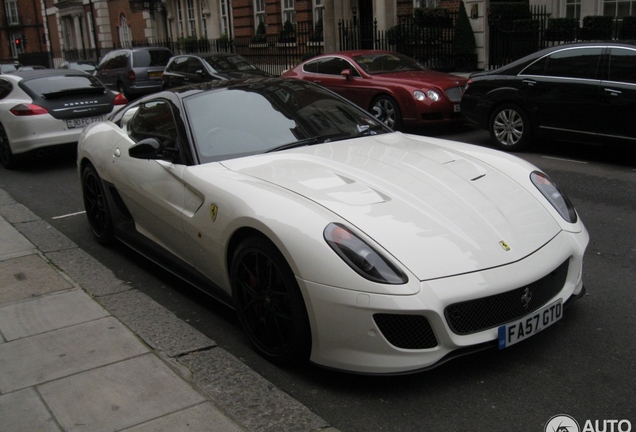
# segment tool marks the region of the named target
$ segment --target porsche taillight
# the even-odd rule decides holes
[[[114,99],[114,105],[125,105],[129,102],[127,98],[121,93],[117,93]]]
[[[37,115],[48,114],[48,111],[44,108],[38,105],[34,104],[20,104],[15,106],[9,110],[13,115],[18,116],[30,116]]]

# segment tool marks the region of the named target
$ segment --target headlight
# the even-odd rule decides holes
[[[574,223],[578,220],[577,215],[573,205],[564,193],[544,174],[537,171],[531,173],[530,178],[532,182],[563,218],[570,223]]]
[[[433,90],[429,90],[425,92],[420,90],[416,90],[413,92],[413,96],[416,100],[421,101],[425,100],[427,97],[432,101],[436,101],[440,100],[440,96],[439,93]]]
[[[365,278],[375,282],[389,284],[405,284],[408,280],[407,276],[395,265],[387,259],[341,224],[331,223],[324,229],[324,237],[329,245],[352,269]]]

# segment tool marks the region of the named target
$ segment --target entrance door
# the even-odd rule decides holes
[[[360,49],[374,49],[374,29],[373,0],[359,0],[360,34]]]

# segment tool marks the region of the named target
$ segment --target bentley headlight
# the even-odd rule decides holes
[[[343,225],[335,223],[331,223],[324,229],[324,238],[332,249],[356,272],[367,279],[375,282],[389,284],[405,284],[408,280],[407,276],[395,265],[366,243]]]
[[[538,171],[531,172],[530,178],[532,182],[552,205],[563,218],[568,222],[573,223],[577,222],[577,215],[573,205],[567,197],[551,180],[548,176]]]
[[[421,101],[425,100],[426,99],[426,95],[423,91],[417,90],[413,92],[413,96],[416,100]]]
[[[428,90],[427,93],[427,95],[431,100],[436,102],[436,101],[440,100],[440,94],[433,90]]]

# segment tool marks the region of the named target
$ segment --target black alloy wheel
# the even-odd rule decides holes
[[[110,213],[106,195],[100,178],[94,167],[89,164],[82,170],[82,189],[85,209],[90,226],[95,237],[98,243],[105,245],[112,244],[114,239],[112,219]]]
[[[0,124],[0,163],[7,169],[11,169],[15,168],[17,164],[15,157],[12,152],[6,132],[3,126]]]
[[[234,303],[241,325],[259,354],[273,363],[283,366],[300,365],[308,360],[311,348],[310,326],[304,302],[293,273],[279,250],[269,240],[254,236],[242,242],[235,251],[231,268],[231,277]]]
[[[400,111],[396,101],[391,96],[383,95],[376,98],[372,103],[370,112],[378,119],[394,130],[399,130],[401,127],[402,119]]]
[[[497,108],[493,113],[490,120],[489,128],[490,134],[492,139],[499,148],[508,151],[521,151],[525,149],[530,145],[531,137],[531,130],[529,118],[523,110],[517,104],[504,104]]]

